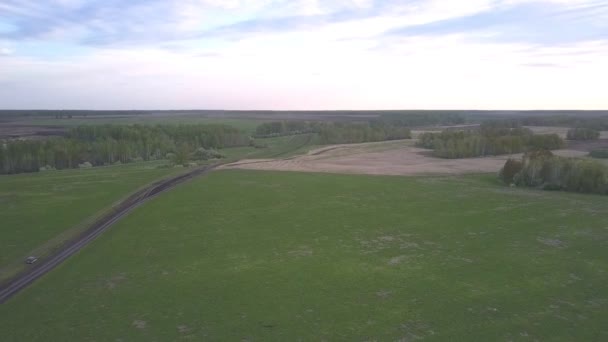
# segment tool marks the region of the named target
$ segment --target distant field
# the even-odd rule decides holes
[[[227,341],[443,340],[452,341],[541,340],[595,341],[608,339],[608,197],[506,188],[498,184],[494,175],[446,177],[394,177],[268,172],[234,170],[217,172],[168,192],[139,208],[87,248],[0,308],[0,330],[5,341],[156,341],[191,340]]]
[[[156,169],[157,163],[151,162],[78,170],[48,171],[50,172],[0,176],[0,240],[2,244],[0,251],[0,270],[8,263],[25,256],[34,249],[101,210],[110,206],[115,202],[144,185],[162,177],[179,171],[175,169]]]
[[[97,118],[93,117],[85,118],[61,119],[45,118],[33,118],[19,123],[40,126],[64,126],[68,127],[82,125],[120,124],[176,124],[222,124],[229,125],[247,132],[253,132],[258,125],[264,122],[263,120],[251,119],[215,118],[193,117],[184,117],[180,116],[174,117],[167,116],[163,117],[149,116],[133,116],[131,117],[123,117]]]
[[[415,140],[390,141],[356,144],[330,145],[310,150],[308,154],[285,158],[287,156],[266,157],[243,155],[244,160],[225,166],[227,168],[236,168],[258,170],[283,171],[318,172],[354,174],[393,175],[436,175],[478,173],[496,173],[501,169],[508,158],[521,158],[522,154],[507,155],[457,159],[443,159],[430,156],[431,150],[414,147]],[[555,154],[568,157],[586,157],[589,152],[572,150],[557,150]]]
[[[317,134],[303,134],[297,135],[258,139],[254,140],[260,145],[260,148],[255,148],[250,146],[226,149],[222,150],[222,153],[229,159],[267,158],[284,158],[305,153],[318,144],[318,138]]]

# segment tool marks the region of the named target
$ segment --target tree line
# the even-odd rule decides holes
[[[158,125],[154,126],[140,125],[123,125],[81,126],[70,129],[65,137],[60,137],[43,140],[9,140],[0,142],[0,173],[5,174],[36,172],[43,168],[61,169],[76,168],[80,165],[88,165],[97,166],[118,163],[126,163],[139,160],[167,159],[169,154],[174,155],[194,154],[198,149],[217,149],[226,147],[245,146],[249,144],[249,138],[237,129],[226,125],[200,125]]]
[[[371,122],[337,123],[324,123],[320,126],[319,135],[321,144],[333,144],[356,143],[381,141],[405,139],[411,139],[411,133],[410,128],[391,125],[376,121]]]
[[[255,136],[258,138],[309,133],[317,133],[320,138],[320,143],[325,144],[356,143],[391,140],[404,139],[411,139],[411,132],[408,127],[392,125],[382,121],[376,120],[371,121],[337,122],[278,121],[263,123],[256,128]]]
[[[599,138],[600,136],[600,131],[596,130],[597,129],[580,127],[578,128],[573,128],[568,130],[567,135],[567,139],[570,140],[595,140]]]
[[[561,157],[553,155],[550,151],[536,151],[524,154],[523,160],[509,159],[499,173],[500,178],[506,183],[522,186],[535,187],[547,190],[560,190],[585,193],[608,194],[608,166],[593,160]]]
[[[257,138],[264,138],[288,135],[302,134],[307,133],[318,132],[320,124],[319,122],[298,121],[274,121],[260,124],[256,128],[254,136]]]
[[[395,113],[389,112],[381,114],[377,120],[391,126],[404,127],[436,126],[439,125],[458,125],[466,123],[465,117],[459,112],[440,112],[430,111],[432,112],[408,113]]]
[[[562,148],[565,143],[557,134],[534,135],[530,129],[520,127],[516,124],[491,122],[483,124],[477,130],[463,130],[459,131],[447,130],[437,133],[428,132],[421,134],[417,146],[433,150],[433,155],[437,157],[454,159],[455,158],[465,158],[492,155],[511,154],[534,150],[552,150]]]
[[[565,115],[567,114],[559,115],[537,115],[514,118],[502,119],[499,121],[508,121],[513,122],[517,125],[522,126],[548,126],[571,127],[589,128],[596,130],[608,130],[608,112],[604,111],[603,110],[602,115],[594,116],[584,116],[573,114]]]

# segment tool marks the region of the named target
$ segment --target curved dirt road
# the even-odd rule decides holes
[[[221,164],[216,164],[205,166],[174,177],[156,182],[132,195],[119,204],[116,208],[96,221],[85,231],[58,251],[47,258],[39,261],[26,271],[18,275],[10,281],[0,287],[0,304],[3,303],[14,295],[54,268],[81,249],[100,235],[121,218],[143,203],[159,194],[193,178],[210,172]]]

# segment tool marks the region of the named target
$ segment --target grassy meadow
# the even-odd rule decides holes
[[[543,340],[587,341],[608,339],[608,201],[607,197],[502,187],[493,175],[446,177],[396,177],[267,172],[231,170],[215,172],[156,198],[136,210],[77,255],[0,307],[0,329],[3,341],[164,341],[187,340],[231,341],[442,340],[448,341]]]
[[[73,169],[11,175],[0,175],[0,239],[2,246],[0,253],[0,282],[23,268],[23,258],[31,254],[38,256],[47,252],[80,230],[82,225],[141,187],[172,174],[185,171],[183,169],[157,168],[160,164],[168,164],[167,160],[87,169]],[[301,135],[262,139],[257,140],[266,148],[243,147],[220,150],[229,161],[243,158],[260,158],[283,157],[306,150],[315,139],[315,135]]]
[[[172,168],[155,168],[162,162],[150,162],[86,169],[78,169],[0,176],[0,239],[2,246],[0,253],[0,269],[8,263],[18,261],[28,253],[100,211],[111,206],[115,202],[141,187],[158,179],[180,171]]]

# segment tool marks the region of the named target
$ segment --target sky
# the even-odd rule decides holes
[[[290,0],[0,0],[0,109],[239,109],[243,110],[432,109],[608,109],[608,0]]]

